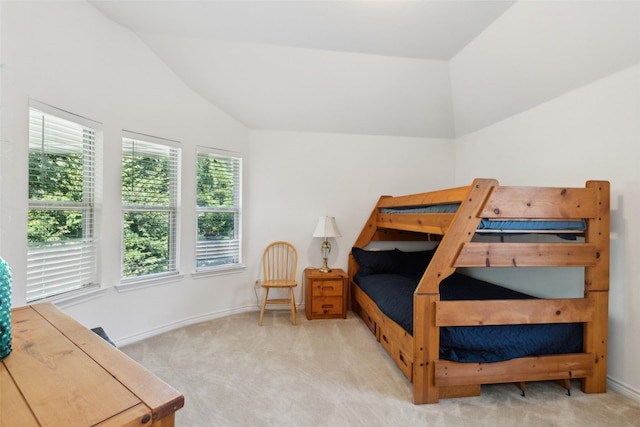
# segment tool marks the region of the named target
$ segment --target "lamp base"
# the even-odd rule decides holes
[[[327,258],[323,258],[324,262],[323,267],[322,266],[319,270],[320,273],[327,273],[332,271],[328,266],[327,262]]]

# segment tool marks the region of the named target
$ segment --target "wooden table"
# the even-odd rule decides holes
[[[46,303],[12,309],[12,352],[0,364],[0,426],[143,426],[166,427],[174,426],[176,411],[184,406],[184,396],[94,333],[63,313],[52,304]]]

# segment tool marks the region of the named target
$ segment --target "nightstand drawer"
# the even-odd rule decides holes
[[[322,280],[314,281],[312,288],[312,294],[314,297],[319,296],[343,296],[344,281],[340,279],[341,280]]]
[[[343,313],[343,298],[338,296],[339,297],[315,297],[312,302],[312,315],[323,316],[328,316],[332,315],[341,316]]]

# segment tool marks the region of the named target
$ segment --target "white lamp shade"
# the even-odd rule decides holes
[[[320,237],[324,238],[329,237],[340,237],[341,235],[339,231],[335,221],[335,217],[324,216],[319,218],[319,219],[312,237]]]

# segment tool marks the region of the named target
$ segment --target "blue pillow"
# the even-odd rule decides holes
[[[435,253],[435,249],[428,250],[409,252],[399,251],[396,255],[402,265],[402,271],[404,274],[419,275],[423,275]]]
[[[380,274],[397,274],[403,272],[404,266],[402,262],[398,257],[399,250],[395,249],[391,250],[369,251],[359,248],[353,246],[352,251],[353,256],[359,267],[359,274],[363,275]]]

